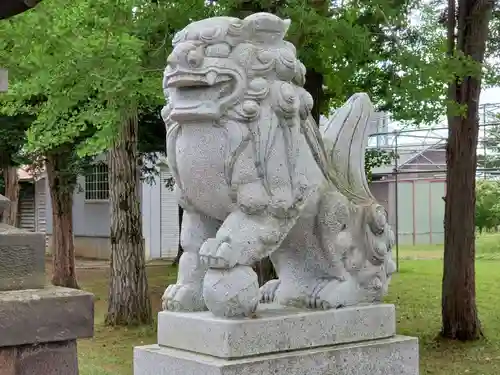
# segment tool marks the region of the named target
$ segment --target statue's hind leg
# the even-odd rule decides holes
[[[287,246],[273,253],[271,257],[279,275],[279,280],[273,280],[265,284],[261,289],[261,303],[275,302],[286,305],[316,309],[326,309],[350,306],[362,303],[380,302],[384,293],[384,285],[388,284],[388,279],[394,270],[390,255],[379,265],[372,264],[363,257],[359,249],[353,248],[345,256],[351,268],[347,271],[329,261],[332,257],[311,257],[322,254],[321,249],[308,247],[300,243],[297,236],[297,241],[288,241]],[[301,248],[309,251],[301,251]]]
[[[304,267],[299,257],[289,257],[288,251],[294,253],[291,248],[281,252],[277,251],[271,255],[278,269],[279,279],[269,281],[260,288],[260,303],[277,303],[282,305],[315,309],[328,309],[354,305],[360,302],[374,302],[377,296],[376,290],[368,290],[360,286],[358,280],[350,275],[340,277],[312,271]]]
[[[203,299],[202,286],[204,277],[207,271],[208,267],[199,261],[199,251],[205,240],[214,236],[220,226],[220,222],[204,215],[192,212],[184,211],[183,220],[181,231],[181,241],[184,251],[179,263],[178,278],[176,284],[170,285],[166,290],[162,298],[164,310],[179,311],[202,311],[207,309]]]
[[[276,269],[279,278],[274,280],[270,280],[260,288],[260,303],[277,303],[281,305],[308,308],[315,308],[319,307],[318,294],[323,287],[330,282],[336,282],[337,279],[327,273],[314,268],[314,264],[320,264],[320,262],[313,262],[309,263],[308,254],[304,254],[305,248],[290,244],[290,246],[284,247],[272,254],[271,258]],[[309,247],[306,251],[312,253],[314,250]]]
[[[318,230],[318,217],[305,217],[300,219],[278,250],[271,255],[271,259],[275,267],[279,280],[271,280],[260,289],[260,302],[265,303],[275,302],[285,305],[291,305],[299,307],[316,308],[326,307],[330,305],[330,290],[333,285],[341,285],[349,279],[341,260],[339,256],[333,256],[329,252],[335,250],[331,247],[325,247],[325,242]],[[327,301],[323,292],[326,287],[329,291]],[[344,286],[351,285],[348,281]]]

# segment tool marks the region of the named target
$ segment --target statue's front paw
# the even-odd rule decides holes
[[[189,312],[200,311],[205,311],[206,307],[204,303],[201,290],[190,285],[176,284],[168,286],[162,297],[162,309],[170,311],[185,311]]]
[[[203,244],[200,250],[200,261],[204,264],[211,268],[233,268],[238,262],[239,258],[239,254],[230,244],[227,238],[222,239],[214,238],[210,238]]]
[[[372,302],[366,290],[362,289],[355,278],[350,277],[344,281],[332,280],[322,284],[323,285],[318,285],[318,290],[311,302],[310,307],[317,308],[328,309],[352,306],[361,303],[368,302]]]
[[[279,279],[275,279],[269,281],[260,288],[260,302],[263,303],[270,303],[274,302],[276,295],[277,290],[280,284],[280,280]]]

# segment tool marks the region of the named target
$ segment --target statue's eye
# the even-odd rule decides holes
[[[187,61],[190,66],[193,67],[193,68],[198,67],[202,64],[203,60],[203,57],[198,49],[194,50],[192,50],[188,52],[187,57]]]

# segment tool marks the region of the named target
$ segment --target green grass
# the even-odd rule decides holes
[[[414,246],[410,245],[399,245],[399,258],[402,259],[412,260],[423,259],[442,259],[443,255],[443,244],[434,244],[432,245],[426,244]],[[500,233],[488,233],[481,235],[477,234],[476,243],[476,259],[494,260],[500,260]],[[396,253],[394,249],[392,253]]]
[[[441,259],[413,260],[402,259],[400,263],[400,272],[394,276],[386,302],[396,304],[398,333],[418,337],[420,341],[420,374],[455,375],[459,374],[492,375],[500,374],[500,314],[497,309],[500,304],[500,294],[497,289],[500,284],[500,261],[481,258],[477,260],[477,296],[479,313],[486,339],[472,343],[447,342],[436,338],[440,328],[440,302],[442,270],[442,263]],[[79,340],[80,375],[132,375],[132,350],[134,346],[156,343],[156,333],[154,327],[130,329],[119,328],[115,329],[104,327],[103,322],[106,306],[107,287],[106,270],[80,270],[79,278],[83,288],[96,294],[96,329],[94,339]],[[166,285],[174,281],[176,269],[165,265],[148,267],[149,281],[155,312],[159,309],[160,299]],[[499,254],[484,248],[488,245],[493,249],[498,249],[500,245],[500,238],[493,236],[483,236],[478,244],[481,254]],[[414,252],[422,252],[437,251],[430,249],[409,249]]]
[[[421,374],[437,374],[441,375],[461,374],[494,375],[500,374],[500,316],[496,308],[500,305],[500,295],[497,290],[500,283],[499,261],[489,260],[478,260],[476,269],[477,281],[477,298],[478,308],[486,339],[473,343],[461,343],[445,341],[436,338],[440,328],[441,315],[440,310],[441,296],[442,260],[415,261],[403,260],[400,265],[400,273],[394,277],[389,294],[385,301],[396,304],[398,333],[418,337],[420,341],[420,360]]]
[[[94,269],[90,270],[78,270],[79,281],[83,289],[90,291],[95,294],[95,338],[78,341],[80,375],[132,375],[133,347],[148,344],[156,343],[156,324],[150,327],[126,328],[110,328],[103,325],[107,304],[107,294],[108,284],[107,277],[108,271],[101,269]],[[167,285],[175,281],[177,269],[166,264],[164,265],[148,266],[148,278],[151,297],[155,314],[160,310],[161,297]]]

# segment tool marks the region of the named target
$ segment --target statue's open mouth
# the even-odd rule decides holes
[[[175,104],[170,115],[174,121],[205,119],[218,119],[221,115],[221,105],[235,92],[236,79],[229,74],[219,73],[213,70],[208,70],[207,72],[201,73],[196,73],[176,72],[166,75],[165,80],[165,85],[169,90],[171,97],[171,102]]]

